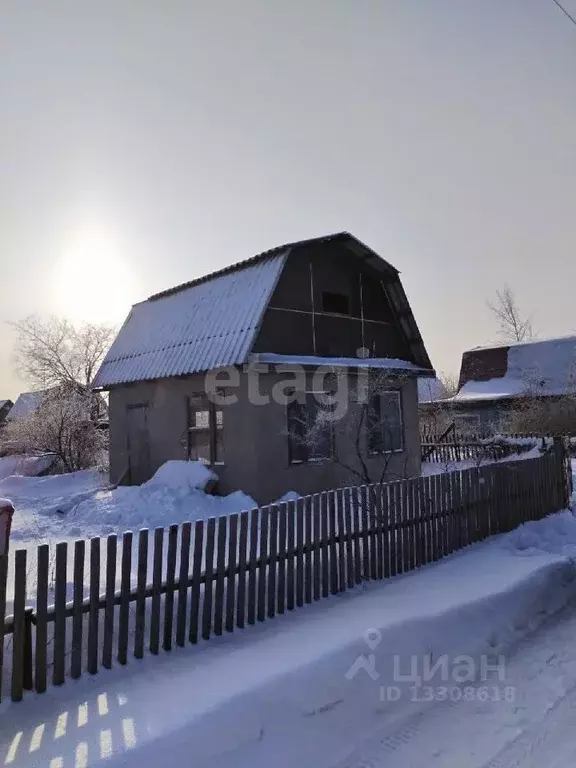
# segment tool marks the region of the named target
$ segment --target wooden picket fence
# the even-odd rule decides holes
[[[421,435],[421,457],[422,461],[438,463],[448,463],[469,460],[481,462],[502,460],[519,453],[527,451],[532,447],[524,441],[528,438],[533,438],[533,445],[540,445],[542,441],[551,443],[554,438],[550,437],[525,436],[517,435],[506,435],[507,441],[500,441],[493,436],[480,434],[462,433],[448,430],[440,435],[424,431]],[[515,446],[512,442],[515,438],[520,440]]]
[[[210,639],[280,615],[369,581],[389,578],[437,560],[473,542],[510,530],[524,521],[539,519],[568,505],[570,488],[562,445],[539,458],[506,463],[371,486],[345,488],[204,521],[139,532],[136,540],[131,533],[75,542],[70,562],[67,543],[39,546],[32,573],[24,550],[14,552],[12,613],[0,627],[0,695],[3,665],[13,702],[21,700],[26,690],[44,692],[49,684],[60,685],[67,680],[134,659]],[[0,557],[0,616],[5,616],[8,556]],[[105,568],[100,566],[103,552],[106,556]]]

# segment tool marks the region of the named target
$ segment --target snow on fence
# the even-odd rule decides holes
[[[45,691],[48,684],[61,685],[66,679],[127,663],[130,655],[139,660],[147,653],[154,654],[241,629],[369,581],[389,578],[437,560],[472,543],[567,507],[570,496],[569,466],[561,443],[539,458],[491,465],[378,485],[347,488],[317,494],[232,515],[157,529],[139,531],[135,581],[132,577],[133,534],[75,542],[72,567],[68,567],[68,543],[57,544],[54,564],[50,562],[50,545],[40,545],[34,574],[28,571],[26,549],[0,558],[0,617],[5,613],[8,557],[14,557],[13,613],[0,626],[0,696],[2,691],[3,650],[6,646],[4,672],[13,702],[21,700],[26,690]],[[85,592],[86,564],[90,565]]]

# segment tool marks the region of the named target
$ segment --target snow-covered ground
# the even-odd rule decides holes
[[[68,572],[72,573],[73,541],[149,528],[164,527],[173,524],[235,513],[256,506],[255,501],[241,491],[222,497],[209,495],[203,490],[213,475],[207,468],[196,462],[173,461],[165,463],[148,482],[138,487],[110,487],[106,477],[93,469],[68,474],[39,477],[12,475],[0,480],[0,496],[10,499],[15,507],[10,544],[11,550],[27,549],[30,586],[34,583],[38,545],[49,544],[54,557],[55,545],[60,542],[68,542]],[[13,593],[13,579],[8,575],[8,611]],[[135,536],[132,562],[135,569],[137,564],[135,553],[137,540]],[[86,561],[85,584],[89,579],[89,565]],[[33,606],[33,591],[30,589],[29,602]],[[0,458],[0,471],[5,460]],[[118,550],[118,565],[122,555]],[[105,564],[105,550],[102,555]]]
[[[194,648],[190,647],[74,682],[16,705],[5,703],[0,710],[0,760],[10,766],[75,766],[100,765],[232,768],[307,767],[436,766],[446,768],[516,765],[491,761],[500,751],[508,749],[547,714],[576,683],[576,615],[572,612],[576,594],[576,517],[566,511],[478,545],[415,572],[328,599],[278,619]],[[441,661],[446,654],[449,678],[433,677],[431,702],[423,701],[431,694],[398,677]],[[474,680],[457,678],[455,668],[465,653],[475,670]],[[484,662],[500,667],[486,680],[478,679]],[[444,689],[460,691],[442,700]]]
[[[147,527],[165,526],[170,524],[228,514],[255,506],[255,502],[245,494],[237,492],[225,497],[210,496],[202,491],[212,474],[207,468],[196,462],[172,461],[162,466],[152,479],[140,486],[111,488],[103,474],[93,470],[43,477],[9,476],[0,481],[0,496],[10,498],[16,509],[12,530],[12,540],[14,548],[23,548],[31,538],[36,544],[48,541],[99,536]]]

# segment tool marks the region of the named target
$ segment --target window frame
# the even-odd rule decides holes
[[[187,396],[187,422],[186,426],[187,442],[187,461],[200,461],[210,466],[225,466],[223,433],[224,427],[224,416],[222,406],[218,407],[204,391]],[[197,458],[191,459],[191,453],[192,445],[191,434],[208,433],[209,460]],[[191,426],[191,414],[197,411],[208,411],[208,427],[197,427]],[[220,427],[218,423],[218,413],[222,413]],[[220,441],[217,439],[220,434]],[[200,401],[201,405],[196,404]]]
[[[333,461],[336,453],[336,435],[334,422],[329,422],[330,428],[330,441],[329,450],[330,452],[328,456],[310,456],[308,446],[300,446],[307,453],[306,458],[300,459],[293,458],[293,446],[292,433],[290,430],[290,407],[296,404],[301,407],[308,408],[308,404],[307,400],[308,396],[329,396],[330,392],[314,390],[307,390],[293,393],[293,399],[289,400],[286,405],[287,440],[288,444],[288,464],[291,466],[311,464],[321,464],[329,461]],[[306,402],[302,403],[297,399],[299,395],[304,395]],[[317,406],[320,407],[319,401],[315,401]]]
[[[398,448],[375,450],[370,446],[370,432],[366,432],[367,448],[367,452],[369,456],[378,456],[390,454],[403,453],[406,445],[405,434],[405,424],[403,412],[403,405],[402,390],[399,388],[391,388],[377,393],[372,396],[381,399],[382,395],[395,395],[398,403],[399,423],[400,447]],[[381,408],[379,413],[380,419],[379,423],[382,424],[381,415]],[[382,444],[384,443],[382,436],[382,430],[380,428]]]

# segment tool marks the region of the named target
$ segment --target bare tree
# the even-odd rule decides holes
[[[44,392],[37,406],[27,414],[7,421],[1,435],[3,452],[28,455],[51,454],[57,459],[61,469],[70,472],[93,466],[99,462],[105,443],[104,433],[98,428],[93,412],[95,395],[86,389],[81,390],[74,386],[59,385]]]
[[[54,317],[46,321],[34,316],[30,316],[12,325],[16,332],[15,359],[17,370],[21,377],[37,388],[45,388],[67,384],[88,388],[115,335],[114,327],[102,324],[86,324],[76,326],[66,319]]]
[[[507,285],[500,291],[496,291],[496,300],[486,302],[489,308],[497,320],[498,326],[498,332],[503,340],[511,342],[521,342],[533,340],[534,335],[532,321],[530,316],[525,317],[520,310],[517,303],[516,298],[511,288]]]
[[[343,416],[335,417],[334,395],[318,396],[318,406],[312,415],[305,407],[298,418],[292,421],[297,427],[289,433],[292,441],[305,447],[310,457],[315,458],[326,454],[326,446],[330,445],[330,460],[347,470],[353,482],[364,485],[380,484],[386,479],[395,480],[405,478],[408,474],[409,453],[403,444],[402,425],[389,414],[385,413],[382,398],[399,387],[399,377],[390,378],[389,372],[373,370],[369,374],[360,377],[357,385],[349,390],[346,386],[349,406]],[[334,379],[341,375],[348,376],[345,372],[333,372]],[[395,448],[399,444],[403,450],[400,458]],[[340,388],[335,385],[331,391],[336,392]]]
[[[442,397],[437,399],[445,399],[453,397],[458,392],[459,386],[459,377],[455,374],[444,371],[438,375],[442,385]]]

